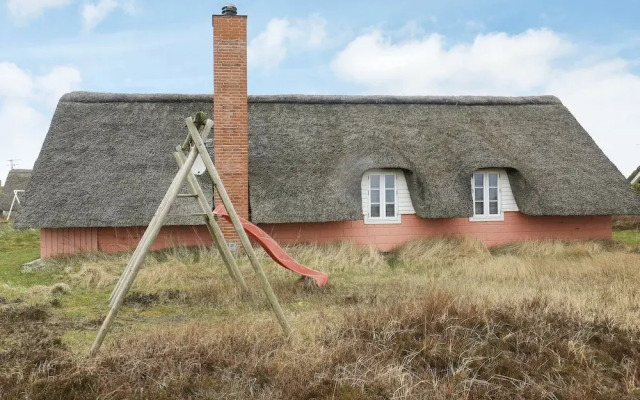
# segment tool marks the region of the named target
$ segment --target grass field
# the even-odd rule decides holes
[[[619,241],[627,243],[633,245],[640,245],[640,230],[625,230],[623,231],[614,231],[613,235],[613,239]]]
[[[106,256],[89,255],[48,262],[35,272],[22,272],[20,264],[38,257],[38,233],[31,231],[18,232],[0,222],[0,399],[144,399],[205,398],[316,399],[484,398],[501,399],[640,399],[640,231],[616,232],[614,241],[575,243],[543,242],[504,246],[488,251],[476,241],[443,239],[414,242],[389,255],[344,244],[328,246],[295,246],[287,250],[304,265],[330,273],[330,285],[322,289],[312,288],[275,264],[263,253],[258,253],[295,332],[290,339],[283,337],[246,259],[238,260],[254,295],[244,297],[233,284],[216,253],[181,249],[151,255],[147,261],[99,355],[92,360],[84,357],[106,312],[109,294],[127,260],[127,255]]]

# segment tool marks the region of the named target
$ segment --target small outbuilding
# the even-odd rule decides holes
[[[28,169],[13,169],[9,171],[5,184],[0,193],[0,211],[4,217],[9,213],[13,202],[13,213],[20,209],[21,204],[14,200],[15,190],[22,191],[26,190],[28,184],[31,178],[32,170]],[[24,197],[24,193],[19,191],[18,195],[21,202]]]

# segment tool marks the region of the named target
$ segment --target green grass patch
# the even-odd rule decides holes
[[[39,258],[40,253],[39,242],[40,238],[38,230],[14,230],[11,223],[0,219],[0,282],[8,285],[24,287],[40,284],[46,284],[51,278],[48,274],[22,273],[22,264]]]
[[[640,245],[640,230],[623,230],[619,231],[613,231],[613,239],[619,241],[632,245]]]

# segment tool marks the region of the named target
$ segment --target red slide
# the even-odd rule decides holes
[[[239,216],[242,226],[246,233],[263,247],[272,259],[285,268],[300,275],[313,278],[320,287],[325,286],[328,280],[328,275],[324,273],[307,268],[300,264],[283,251],[273,238],[257,226]],[[221,205],[215,208],[214,213],[223,217],[228,221],[231,220],[223,204]]]

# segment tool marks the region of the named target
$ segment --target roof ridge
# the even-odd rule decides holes
[[[320,104],[422,104],[445,105],[509,105],[532,104],[562,104],[557,97],[549,95],[539,96],[519,96],[515,97],[497,96],[406,96],[384,95],[270,95],[266,96],[258,95],[249,96],[250,102],[261,103],[297,103]]]
[[[403,96],[381,95],[315,95],[288,94],[284,95],[249,95],[247,100],[251,103],[329,104],[421,104],[444,105],[525,105],[562,104],[558,98],[550,95],[509,97],[503,96]],[[62,96],[59,102],[98,103],[108,103],[121,102],[132,103],[143,102],[166,103],[195,102],[213,102],[213,96],[204,94],[137,94],[88,92],[80,91],[68,93]]]

